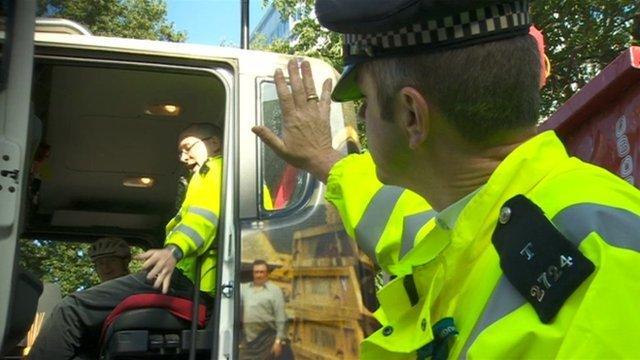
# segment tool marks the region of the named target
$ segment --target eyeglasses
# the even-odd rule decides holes
[[[213,137],[205,137],[207,138],[197,139],[199,140],[192,143],[192,144],[178,151],[178,157],[180,157],[183,155],[188,155],[192,148],[199,143],[203,142],[212,138]]]

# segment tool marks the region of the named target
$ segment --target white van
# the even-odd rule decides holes
[[[155,358],[186,357],[196,351],[199,358],[236,358],[241,337],[239,284],[249,280],[246,273],[254,259],[265,259],[273,270],[270,279],[284,291],[290,344],[294,358],[358,358],[358,343],[371,329],[371,310],[375,309],[373,265],[344,233],[338,217],[323,199],[324,186],[308,174],[287,166],[260,143],[250,129],[257,124],[267,124],[277,131],[282,124],[273,79],[274,69],[285,68],[290,56],[270,53],[206,46],[92,36],[74,22],[42,22],[42,32],[34,32],[35,1],[9,1],[2,47],[2,75],[0,79],[0,333],[3,354],[8,354],[29,328],[42,286],[38,278],[18,267],[19,243],[35,239],[89,242],[103,236],[121,235],[132,245],[147,248],[162,246],[165,221],[174,215],[177,183],[181,169],[176,156],[176,135],[191,122],[210,122],[225,128],[223,200],[218,238],[218,287],[211,322],[197,330],[196,342],[189,342],[189,323],[164,329],[152,319],[134,326],[121,324],[101,345],[101,357],[109,359],[136,356]],[[331,121],[334,147],[346,151],[358,151],[352,105],[333,104]],[[322,79],[338,77],[334,69],[325,62],[310,58],[319,85]],[[37,165],[47,168],[46,175],[32,172],[35,153]]]

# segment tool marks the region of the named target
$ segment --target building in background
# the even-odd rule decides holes
[[[302,11],[296,11],[294,15],[288,19],[284,20],[278,10],[271,4],[250,35],[250,42],[253,42],[260,33],[265,37],[265,41],[267,45],[278,39],[283,39],[288,40],[293,44],[297,40],[292,38],[292,30],[295,25],[302,17]],[[316,16],[313,13],[312,16]]]

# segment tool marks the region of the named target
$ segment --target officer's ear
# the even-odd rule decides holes
[[[428,103],[420,92],[416,89],[412,87],[404,87],[399,92],[399,100],[396,105],[398,113],[399,124],[406,135],[409,146],[412,150],[416,150],[426,141],[429,130],[430,114]]]

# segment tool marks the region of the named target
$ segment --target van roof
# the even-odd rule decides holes
[[[236,48],[186,43],[179,43],[163,41],[132,39],[124,38],[53,33],[37,32],[35,36],[36,45],[69,48],[78,48],[90,50],[104,50],[131,54],[174,57],[207,60],[235,60],[240,63],[260,67],[266,64],[282,64],[295,57],[302,58],[302,56],[298,56],[269,52]],[[314,66],[331,66],[322,60],[304,57]]]
[[[37,18],[35,28],[36,33],[55,33],[64,34],[87,35],[92,35],[90,31],[85,27],[76,22],[67,19],[57,18]]]

